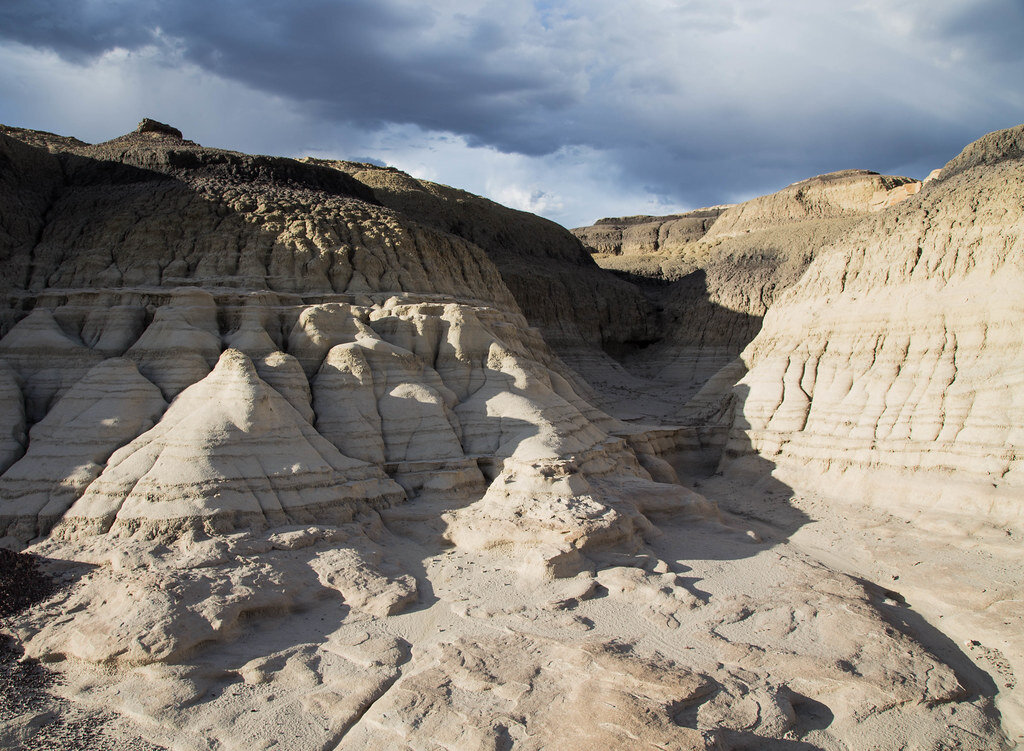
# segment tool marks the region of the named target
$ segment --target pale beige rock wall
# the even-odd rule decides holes
[[[22,158],[4,178],[20,195],[23,187],[39,191],[37,160],[63,169],[63,177],[55,181],[48,203],[22,201],[6,213],[26,226],[20,236],[31,236],[31,242],[10,251],[24,267],[17,286],[31,294],[47,289],[204,286],[310,294],[363,293],[378,291],[401,291],[456,295],[463,299],[484,299],[518,310],[501,277],[480,248],[454,235],[443,233],[378,206],[369,188],[338,170],[283,158],[257,157],[209,149],[165,135],[135,133],[94,147],[62,139],[42,139],[57,158],[39,148],[29,149],[33,159]],[[6,302],[16,307],[26,298],[14,290]]]
[[[498,268],[503,280],[531,325],[539,327],[549,345],[562,355],[576,356],[581,348],[606,346],[654,336],[652,311],[639,289],[600,271],[578,239],[553,222],[525,212],[513,210],[461,190],[415,178],[396,169],[358,163],[306,159],[308,163],[322,164],[342,171],[369,187],[380,203],[429,226],[464,239],[483,249]]]
[[[676,407],[662,411],[661,418],[691,422],[703,419],[708,412],[700,405],[687,404],[708,383],[721,381],[717,374],[736,371],[733,365],[741,350],[758,334],[764,314],[787,288],[796,282],[820,249],[838,240],[859,221],[916,193],[922,183],[904,177],[886,176],[860,170],[849,170],[815,177],[737,205],[716,207],[677,216],[610,219],[574,231],[595,252],[595,259],[605,268],[620,273],[639,284],[658,311],[658,336],[646,342],[642,351],[612,350],[629,371],[653,383],[652,395],[669,394]],[[600,372],[600,362],[586,365],[591,372]]]
[[[749,372],[738,385],[735,429],[729,451],[734,457],[757,451],[799,484],[819,478],[832,492],[897,508],[913,509],[928,506],[999,519],[1021,520],[1024,396],[1024,251],[1022,193],[1024,189],[1024,164],[1019,151],[1021,127],[987,137],[971,146],[919,194],[857,225],[844,239],[823,252],[766,317],[763,331],[742,354]]]

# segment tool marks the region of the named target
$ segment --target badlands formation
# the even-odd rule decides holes
[[[0,129],[0,679],[0,747],[119,749],[1012,749],[1024,735],[1021,543],[1024,501],[1024,125],[979,139],[926,183],[853,170],[820,176],[746,203],[674,216],[605,220],[574,232],[463,192],[369,164],[252,156],[198,146],[171,127],[144,120],[137,131],[102,144],[10,127]]]

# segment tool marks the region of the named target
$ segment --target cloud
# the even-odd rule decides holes
[[[841,6],[812,0],[638,0],[627,5],[611,0],[506,0],[502,2],[383,0],[294,0],[285,6],[265,0],[166,3],[155,0],[7,0],[0,8],[0,38],[22,54],[50,55],[45,69],[68,80],[74,71],[101,70],[118,98],[95,93],[117,112],[143,104],[185,114],[210,143],[280,152],[339,148],[351,157],[354,149],[392,163],[394,155],[430,171],[434,179],[474,190],[483,185],[492,196],[573,224],[593,220],[610,199],[625,201],[618,214],[641,208],[696,206],[772,190],[812,174],[849,167],[924,174],[986,131],[1015,124],[1023,110],[1024,10],[1016,0],[859,0]],[[49,80],[40,83],[59,98],[76,99],[77,91]],[[24,92],[0,111],[27,106]],[[188,105],[193,96],[205,97],[202,110]],[[251,118],[238,118],[238,101]],[[393,155],[367,150],[376,144]]]

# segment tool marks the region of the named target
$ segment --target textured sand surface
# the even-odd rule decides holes
[[[0,420],[0,549],[9,572],[29,565],[3,548],[34,553],[33,596],[4,610],[0,678],[7,687],[26,679],[25,701],[0,702],[0,741],[8,746],[197,749],[698,749],[1011,748],[1024,730],[1016,677],[1022,666],[1019,452],[1021,425],[1021,128],[982,139],[926,184],[854,171],[811,179],[752,202],[669,219],[635,218],[598,225],[606,258],[632,259],[615,275],[598,267],[575,237],[548,222],[393,170],[352,163],[258,157],[200,147],[154,123],[102,145],[10,127],[0,132]]]

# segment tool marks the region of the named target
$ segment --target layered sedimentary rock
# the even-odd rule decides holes
[[[4,130],[0,190],[18,199],[0,205],[4,291],[0,341],[0,545],[28,548],[61,583],[47,598],[4,622],[29,656],[59,667],[66,695],[82,707],[134,717],[147,740],[173,748],[576,748],[884,747],[889,742],[975,749],[1007,746],[992,704],[993,694],[894,592],[854,577],[786,542],[792,527],[752,526],[720,513],[713,499],[681,484],[671,463],[705,443],[704,425],[625,425],[595,405],[593,394],[555,352],[619,375],[605,352],[624,357],[652,341],[650,307],[635,285],[592,266],[576,242],[551,224],[391,170],[347,163],[302,162],[201,148],[168,126],[147,122],[137,132],[97,146],[45,133]],[[765,201],[733,222],[792,222],[824,222],[820,212],[841,212],[846,177],[816,182],[804,195],[816,219],[796,218],[800,200]],[[730,370],[706,388],[704,403],[724,417],[730,404],[720,398],[738,374]],[[2,737],[28,738],[46,716],[25,714]],[[702,340],[713,359],[722,337],[709,323]],[[772,450],[769,431],[734,434]],[[722,247],[754,248],[743,234],[721,239]],[[704,217],[677,235],[709,234]],[[788,402],[782,412],[792,433],[799,416]],[[752,299],[754,284],[738,284],[737,298]]]
[[[95,147],[48,134],[9,132],[45,152],[38,160],[58,159],[63,175],[37,233],[27,274],[7,298],[12,326],[0,342],[4,363],[12,370],[7,401],[14,417],[7,453],[12,460],[24,445],[19,426],[37,424],[27,459],[5,476],[3,507],[6,534],[26,540],[55,527],[68,540],[85,533],[166,535],[351,518],[362,510],[389,507],[412,496],[485,497],[479,510],[459,512],[464,520],[450,535],[477,549],[510,544],[494,519],[513,514],[540,486],[555,485],[541,495],[557,508],[585,489],[593,509],[574,521],[552,510],[549,525],[568,527],[534,561],[541,576],[565,556],[580,558],[582,549],[621,544],[635,547],[649,525],[642,516],[645,506],[704,509],[681,488],[655,484],[629,444],[611,435],[619,424],[585,402],[574,390],[573,377],[526,324],[487,254],[471,242],[378,206],[370,188],[335,167],[203,149],[167,129],[141,128],[138,132]],[[515,232],[540,235],[520,256],[587,266],[579,243],[540,219],[522,231],[502,208],[475,198],[468,209],[441,210],[454,202],[455,190],[413,185],[412,194],[429,193],[428,210],[411,203],[407,210],[439,227],[468,211],[467,234],[510,261]],[[79,452],[46,443],[55,430],[75,430],[75,405],[102,392],[107,408],[140,414]],[[594,534],[588,519],[593,513],[613,520],[614,534]],[[15,163],[8,182],[32,184],[36,174]],[[551,474],[572,475],[578,488],[561,491]],[[648,454],[643,461],[671,480],[673,473]],[[483,492],[496,477],[502,490],[493,500]],[[591,266],[590,273],[612,287],[623,286]],[[140,388],[150,394],[148,406],[133,406]],[[62,488],[58,499],[45,496],[51,480]],[[391,191],[392,203],[407,201],[406,193]],[[582,346],[588,337],[573,329],[572,340]],[[25,419],[16,417],[23,396]]]
[[[752,199],[741,204],[715,206],[669,216],[642,216],[601,219],[593,225],[572,230],[591,252],[600,255],[645,255],[683,251],[688,244],[704,239],[710,243],[720,239],[758,232],[797,222],[861,215],[888,207],[919,191],[922,183],[907,177],[887,176],[863,170],[845,170],[815,177],[795,183],[775,193]]]
[[[1022,127],[989,135],[967,148],[917,195],[851,228],[843,239],[828,247],[768,314],[763,331],[742,354],[749,372],[736,388],[736,423],[730,454],[757,452],[780,465],[799,468],[798,483],[824,478],[833,491],[903,509],[934,507],[1020,520],[1024,361],[1020,330],[1024,284],[1024,216],[1019,198],[1024,190],[1024,163],[1020,148]]]
[[[338,453],[281,395],[260,380],[251,361],[242,352],[226,350],[211,373],[184,391],[164,413],[158,424],[112,455],[103,471],[61,519],[60,534],[78,534],[82,531],[115,532],[178,533],[186,525],[225,530],[326,519],[351,519],[353,506],[378,506],[401,500],[405,494],[377,468]]]
[[[45,220],[45,215],[63,182],[60,161],[46,150],[34,147],[35,132],[15,129],[16,134],[27,138],[29,142],[0,133],[0,162],[5,166],[0,172],[0,201],[6,208],[0,217],[0,289],[5,294],[24,285],[31,272],[32,249],[37,242]],[[14,321],[5,305],[0,314],[0,324],[5,332]]]
[[[687,243],[701,239],[729,206],[724,205],[699,209],[681,214],[665,216],[637,216],[599,219],[593,226],[577,228],[573,232],[591,252],[602,255],[638,255],[673,250]]]
[[[39,308],[21,320],[0,341],[0,356],[17,375],[23,384],[26,417],[31,423],[40,420],[49,410],[60,396],[81,379],[89,370],[103,359],[101,355],[64,333],[50,310]]]
[[[839,238],[860,220],[914,194],[922,186],[919,181],[858,170],[847,170],[800,181],[777,192],[736,205],[702,209],[682,215],[602,220],[592,226],[574,230],[602,265],[640,284],[659,312],[657,341],[644,343],[644,349],[626,348],[617,353],[629,370],[656,384],[651,395],[671,393],[671,402],[659,408],[662,417],[690,422],[708,416],[702,403],[680,408],[727,365],[733,382],[739,373],[734,360],[760,329],[763,316],[783,291],[796,282],[821,248]]]
[[[147,131],[91,147],[56,137],[36,137],[56,154],[64,177],[54,188],[47,221],[43,222],[43,207],[30,206],[26,213],[40,225],[30,251],[14,260],[31,259],[20,287],[34,294],[46,289],[123,288],[142,285],[170,288],[193,285],[299,293],[306,295],[396,290],[442,294],[512,303],[497,273],[477,246],[410,221],[397,222],[394,213],[377,206],[368,187],[336,170],[279,158],[255,157],[200,147],[170,135]],[[36,184],[35,170],[15,167],[7,177],[16,186]],[[9,304],[26,298],[14,294]]]
[[[114,451],[153,425],[167,406],[156,386],[140,374],[134,364],[122,358],[111,358],[95,366],[67,392],[47,415],[31,428],[28,452],[0,477],[0,496],[5,500],[0,516],[0,537],[8,534],[29,539],[48,532],[101,471]]]
[[[550,346],[573,363],[583,356],[581,344],[616,348],[624,342],[650,340],[656,336],[651,306],[636,287],[600,272],[579,240],[554,223],[531,214],[507,208],[467,192],[415,178],[394,168],[383,168],[370,164],[333,161],[305,160],[344,171],[371,188],[377,200],[411,218],[470,241],[484,250],[496,265],[506,285],[531,324],[539,327]]]

